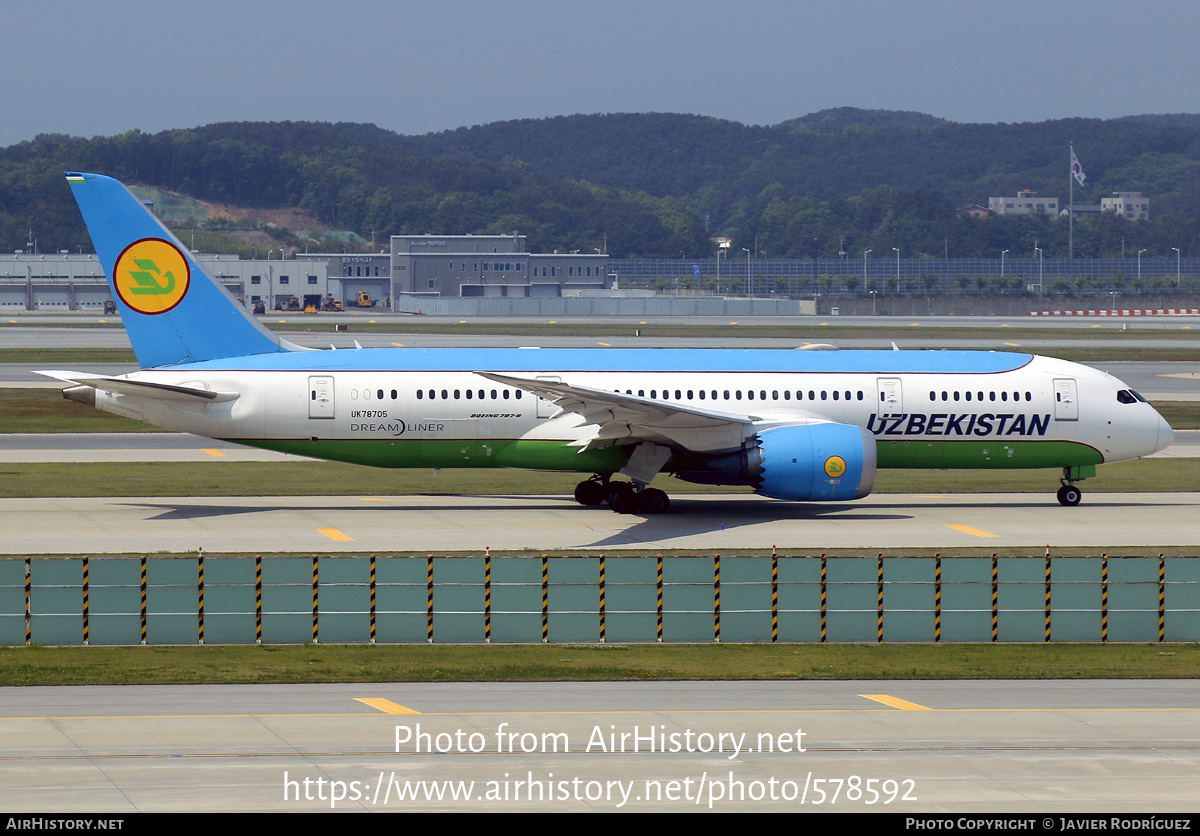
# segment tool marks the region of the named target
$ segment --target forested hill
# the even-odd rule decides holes
[[[906,254],[987,255],[999,250],[1028,251],[1036,239],[1048,255],[1065,254],[1066,225],[1045,217],[965,219],[955,209],[1025,188],[1066,201],[1068,143],[1073,142],[1089,180],[1076,193],[1076,203],[1094,203],[1114,191],[1140,191],[1151,199],[1152,221],[1135,225],[1104,218],[1077,232],[1076,254],[1109,255],[1124,242],[1158,252],[1177,246],[1200,250],[1200,116],[1176,114],[1107,120],[1075,119],[1019,124],[957,124],[919,113],[838,108],[765,127],[706,117],[674,114],[612,114],[509,121],[421,136],[403,136],[369,125],[309,123],[223,123],[187,130],[86,139],[47,135],[0,150],[0,247],[23,249],[31,226],[42,250],[90,248],[61,174],[70,169],[104,172],[125,180],[235,207],[300,207],[326,227],[354,230],[365,237],[402,233],[523,232],[536,250],[604,247],[617,256],[697,256],[711,253],[710,235],[730,234],[738,247],[756,245],[773,257],[901,249]]]

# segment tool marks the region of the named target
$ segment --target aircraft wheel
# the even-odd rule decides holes
[[[622,514],[631,514],[636,513],[639,507],[639,498],[632,485],[628,483],[618,483],[611,486],[608,496],[608,503],[615,512]]]
[[[606,500],[608,491],[606,486],[597,481],[591,480],[580,482],[576,487],[574,493],[575,500],[580,504],[586,506],[596,506],[601,504]]]
[[[641,507],[644,512],[648,514],[660,514],[665,513],[669,510],[670,502],[668,494],[662,490],[649,488],[642,492],[641,497]]]
[[[1082,493],[1080,489],[1073,485],[1064,485],[1057,491],[1057,498],[1060,504],[1064,506],[1076,506],[1081,502]]]

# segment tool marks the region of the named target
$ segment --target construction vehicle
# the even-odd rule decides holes
[[[356,306],[360,308],[369,308],[375,306],[376,302],[370,298],[369,292],[365,291],[357,291],[357,297]]]

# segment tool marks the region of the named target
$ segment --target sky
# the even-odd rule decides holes
[[[1192,0],[1058,2],[1054,0],[815,0],[716,2],[701,0],[453,0],[426,1],[179,0],[2,0],[6,34],[0,69],[5,96],[0,118],[0,148],[46,133],[90,136],[183,128],[230,120],[368,122],[405,134],[419,134],[509,119],[590,113],[658,111],[702,114],[752,124],[773,124],[826,108],[843,107],[918,111],[958,122],[1027,122],[1078,116],[1108,118],[1134,114],[1200,112],[1200,4]]]

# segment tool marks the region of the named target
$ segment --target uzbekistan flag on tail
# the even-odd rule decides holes
[[[1076,156],[1072,145],[1071,150],[1071,172],[1080,185],[1083,186],[1086,176]]]

